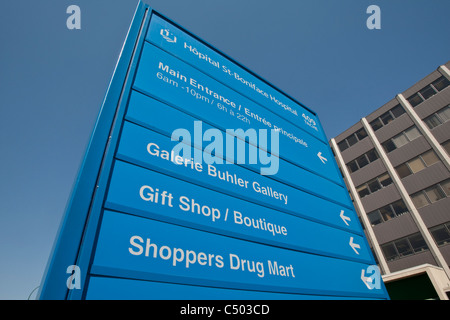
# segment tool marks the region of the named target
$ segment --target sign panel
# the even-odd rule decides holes
[[[347,297],[331,296],[290,294],[269,292],[230,289],[179,284],[116,278],[97,277],[93,276],[90,280],[90,284],[87,293],[87,299],[98,300],[119,300],[127,299],[136,300],[186,300],[186,297],[195,297],[200,300],[305,300],[341,300],[345,299],[372,300],[376,298]],[[263,308],[261,304],[254,313],[263,315],[271,312],[271,308]],[[229,305],[228,310],[213,311],[219,313],[233,314],[232,305]]]
[[[129,278],[130,274],[139,279],[237,289],[290,293],[326,295],[363,296],[379,298],[383,296],[383,291],[379,289],[371,290],[361,278],[361,273],[366,271],[367,265],[347,260],[336,259],[268,246],[226,237],[165,223],[118,213],[106,211],[104,215],[96,252],[91,273]]]
[[[186,161],[181,157],[177,160],[172,150],[174,143],[168,137],[129,123],[125,123],[121,139],[117,152],[117,158],[126,161],[130,162],[177,177],[189,182],[199,184],[239,198],[265,205],[278,210],[352,231],[358,233],[362,233],[355,213],[341,205],[288,186],[284,184],[241,167],[237,165],[196,163],[192,160]],[[344,214],[346,219],[341,218]]]
[[[188,34],[168,21],[160,17],[156,16],[151,21],[149,30],[146,39],[153,44],[182,60],[194,66],[200,70],[233,89],[284,118],[310,134],[326,142],[327,140],[316,115],[263,81],[244,68],[238,65]]]
[[[279,157],[292,162],[325,178],[339,183],[341,179],[339,171],[337,171],[330,148],[322,142],[306,133],[287,121],[232,90],[194,68],[154,46],[146,43],[143,49],[133,88],[146,94],[156,97],[161,100],[220,129],[224,130],[234,128],[252,129],[279,130],[279,150],[290,150]]]
[[[213,232],[301,251],[306,251],[334,257],[347,258],[366,263],[371,263],[370,251],[366,246],[362,236],[347,232],[305,219],[300,219],[296,216],[272,209],[256,203],[247,201],[215,191],[205,186],[199,186],[173,178],[155,171],[148,170],[118,160],[115,165],[108,195],[105,206],[110,209],[165,221]],[[327,233],[327,238],[322,236]],[[335,239],[329,242],[329,238]]]
[[[136,91],[132,91],[126,116],[126,119],[142,126],[171,137],[172,133],[179,128],[194,128],[194,124],[197,119],[189,115],[156,100],[142,94]],[[275,159],[278,163],[278,170],[276,175],[269,175],[268,177],[316,195],[342,204],[348,208],[353,208],[346,189],[341,185],[321,177],[294,164],[283,159]],[[190,138],[185,136],[183,141],[194,146],[202,151],[208,145],[208,141],[203,141],[204,132],[213,127],[203,122],[202,129],[198,134],[201,138],[193,136]],[[258,163],[252,164],[247,161],[240,165],[260,173],[261,167],[267,167],[256,159]],[[225,149],[220,154],[222,158],[228,157]],[[236,163],[236,152],[230,160],[230,162]],[[233,140],[233,136],[226,135],[223,131],[225,139]],[[246,144],[245,150],[250,150],[249,146]],[[217,155],[220,152],[215,150]],[[235,145],[239,142],[235,140]],[[327,190],[326,194],[322,190]]]
[[[140,2],[103,106],[41,288],[40,297],[44,299],[377,299],[388,299],[381,277],[316,114],[239,64]]]

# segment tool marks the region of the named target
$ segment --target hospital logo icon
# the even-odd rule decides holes
[[[172,43],[176,43],[177,39],[175,35],[172,34],[169,30],[170,29],[161,29],[160,33],[161,35],[167,42]]]

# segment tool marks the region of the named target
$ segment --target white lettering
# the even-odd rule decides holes
[[[373,14],[367,18],[366,24],[367,28],[371,30],[376,29],[381,29],[381,10],[379,6],[375,5],[371,5],[367,8],[366,13],[369,14]]]
[[[223,268],[224,264],[222,255],[208,254],[201,252],[197,253],[193,250],[185,250],[181,248],[174,248],[164,245],[159,247],[156,243],[151,242],[150,238],[146,238],[145,253],[143,247],[144,239],[137,235],[133,235],[130,239],[130,243],[132,247],[128,248],[129,253],[136,256],[140,256],[144,253],[144,257],[152,257],[155,259],[159,258],[163,260],[171,261],[171,265],[175,267],[184,264],[185,269],[197,263],[203,266],[212,267]],[[152,253],[150,256],[150,250]]]
[[[68,14],[72,14],[67,18],[66,22],[66,25],[69,30],[77,29],[81,29],[81,10],[79,6],[75,5],[71,5],[67,7],[66,12]]]

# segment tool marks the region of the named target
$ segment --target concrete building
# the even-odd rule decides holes
[[[381,271],[387,288],[392,298],[435,299],[448,299],[450,290],[450,95],[450,62],[448,62],[388,102],[330,141],[331,146]]]

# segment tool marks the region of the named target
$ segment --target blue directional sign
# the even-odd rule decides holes
[[[131,93],[126,119],[142,126],[171,137],[172,132],[179,128],[193,128],[195,123],[198,119],[142,94],[135,91]],[[280,164],[276,175],[268,176],[272,178],[306,191],[317,195],[320,197],[325,197],[333,201],[341,202],[345,207],[352,208],[352,204],[347,195],[347,190],[340,185],[319,176],[294,164],[283,159],[279,159]],[[202,150],[207,145],[203,140],[197,141],[192,136],[190,141],[186,139],[185,143],[190,143]],[[242,165],[259,173],[262,164],[258,163],[252,164],[247,162]],[[202,126],[205,131],[213,127],[202,121]],[[221,157],[226,157],[226,152],[222,151]],[[292,180],[292,175],[298,178]],[[322,191],[326,189],[326,194]],[[228,136],[224,138],[233,138]]]
[[[129,164],[125,162],[118,161],[115,166],[105,207],[111,209],[150,218],[158,216],[159,220],[223,234],[297,250],[304,250],[336,257],[345,257],[353,260],[367,263],[371,262],[370,250],[365,244],[362,236],[308,220],[299,218],[290,214],[283,214],[279,211],[215,191],[204,186],[194,185],[160,173]],[[335,241],[328,241],[331,237]],[[322,235],[327,234],[327,239]]]
[[[158,99],[202,120],[220,129],[239,128],[269,129],[280,130],[279,150],[289,150],[289,152],[279,156],[326,178],[338,183],[341,178],[340,174],[332,160],[333,156],[328,145],[308,134],[276,114],[271,112],[195,69],[151,44],[146,43],[143,48],[141,60],[137,71],[136,78],[133,88]]]
[[[326,137],[316,115],[304,106],[296,102],[250,72],[243,67],[237,64],[228,58],[176,26],[167,20],[155,15],[150,24],[150,28],[146,38],[149,42],[181,59],[191,65],[195,66],[204,73],[221,82],[264,107],[280,116],[309,133],[325,142],[327,141]]]
[[[366,270],[366,265],[348,260],[331,258],[263,245],[179,226],[110,211],[106,211],[104,217],[98,241],[97,250],[92,267],[92,274],[144,280],[249,290],[305,294],[348,296],[359,296],[367,294],[368,288],[361,280],[361,271]],[[382,290],[375,290],[372,294],[374,298],[381,298],[385,295]],[[333,271],[334,268],[339,268],[340,272],[339,278]]]
[[[219,164],[197,164],[193,161],[177,160],[171,151],[174,144],[170,139],[161,135],[132,124],[125,123],[117,152],[117,158],[126,161],[154,170],[194,183],[212,188],[224,193],[253,202],[260,203],[277,210],[300,216],[351,231],[361,233],[359,223],[355,213],[342,205],[310,194],[249,170],[237,165],[231,165],[227,163]],[[343,220],[341,216],[343,210],[348,220]]]
[[[119,60],[108,90],[45,273],[39,295],[41,299],[368,299],[389,299],[385,287],[322,128],[317,114],[235,61],[144,4],[139,3]]]

